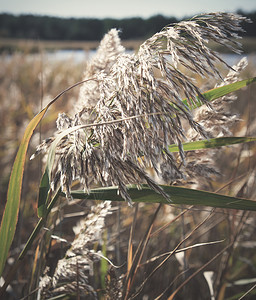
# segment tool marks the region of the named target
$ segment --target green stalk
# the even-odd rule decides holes
[[[4,284],[0,289],[0,300],[3,295],[6,290],[6,289],[12,280],[23,259],[31,247],[33,243],[46,221],[48,216],[58,199],[61,194],[61,189],[59,188],[50,202],[47,207],[46,213],[44,217],[40,218],[36,226],[30,236],[24,247],[11,269],[8,273],[7,277],[5,280]]]

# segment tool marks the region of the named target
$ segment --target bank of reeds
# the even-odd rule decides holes
[[[6,53],[11,54],[18,52],[25,53],[39,53],[42,51],[48,51],[52,52],[58,50],[83,50],[88,53],[93,50],[97,49],[99,45],[99,41],[54,41],[40,40],[42,41],[34,40],[14,39],[10,39],[0,38],[0,53],[2,54]],[[251,53],[256,52],[256,37],[243,37],[242,43],[243,51],[248,54]],[[126,40],[122,41],[123,46],[127,49],[137,51],[144,40],[139,40]],[[210,43],[209,47],[216,51],[226,53],[231,53],[225,46],[221,46],[214,43]]]

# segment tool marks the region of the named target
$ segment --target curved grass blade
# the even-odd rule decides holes
[[[212,101],[219,98],[224,96],[232,92],[234,92],[255,82],[256,82],[256,77],[252,77],[254,78],[251,78],[240,81],[226,85],[216,88],[210,90],[202,94],[205,99],[209,101]],[[187,99],[184,99],[183,102],[185,105],[189,106],[193,109],[194,108],[200,107],[202,104],[202,103],[198,97],[198,103],[193,104],[192,106],[188,103]]]
[[[46,204],[48,201],[50,186],[50,176],[47,168],[43,175],[40,183],[38,201],[38,210],[37,208],[38,217],[44,217],[46,214]]]
[[[0,276],[1,276],[8,254],[9,249],[11,245],[14,235],[18,217],[20,199],[24,168],[28,145],[31,137],[35,129],[42,119],[49,107],[61,96],[66,92],[77,85],[81,84],[86,81],[81,81],[63,91],[58,95],[44,108],[31,120],[26,129],[19,148],[13,165],[8,187],[7,200],[3,216],[1,221],[0,234]]]
[[[39,113],[39,114],[35,116],[29,124],[26,129],[14,162],[11,174],[9,183],[7,196],[7,200],[3,216],[1,223],[0,234],[0,238],[1,242],[0,247],[0,274],[1,276],[4,266],[8,253],[11,244],[14,236],[18,215],[22,182],[25,162],[26,155],[29,141],[32,135],[34,130],[45,114],[48,106]]]
[[[243,143],[252,142],[256,141],[256,137],[223,137],[219,138],[215,138],[207,140],[202,140],[184,143],[183,144],[183,150],[186,151],[201,150],[199,149],[213,148],[231,145]],[[168,146],[169,151],[172,152],[179,152],[179,147],[175,144]]]
[[[256,201],[222,195],[214,193],[186,188],[181,187],[161,185],[161,186],[166,193],[170,195],[170,199],[172,200],[172,204],[181,205],[191,205],[208,206],[213,207],[230,209],[245,210],[256,211]],[[108,187],[104,188],[92,189],[89,195],[83,191],[74,191],[70,194],[74,197],[72,198],[92,200],[111,201],[124,201],[117,193],[117,187]],[[128,187],[129,193],[134,203],[135,202],[156,203],[171,204],[164,197],[154,191],[147,185],[143,185],[139,191],[135,185],[129,185]]]

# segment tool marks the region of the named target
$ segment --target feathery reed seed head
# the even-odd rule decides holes
[[[85,78],[93,77],[94,81],[88,81],[81,89],[79,99],[71,116],[60,114],[57,123],[59,132],[77,125],[91,125],[69,134],[57,146],[56,166],[52,176],[55,186],[59,179],[62,187],[70,198],[70,187],[73,180],[79,179],[88,193],[92,182],[97,182],[103,185],[117,185],[121,196],[130,203],[132,202],[125,184],[134,183],[138,185],[146,182],[157,192],[169,199],[169,197],[147,173],[147,167],[152,167],[158,176],[170,182],[184,177],[184,173],[179,167],[180,162],[184,162],[186,158],[181,144],[187,136],[183,126],[183,120],[187,121],[191,129],[199,135],[205,137],[209,134],[192,114],[190,106],[198,101],[210,106],[203,97],[199,88],[191,77],[179,69],[180,65],[192,74],[198,74],[202,76],[213,76],[221,78],[221,74],[216,66],[216,62],[226,63],[206,44],[211,40],[225,46],[238,53],[239,43],[233,39],[238,37],[236,33],[242,30],[240,24],[245,18],[235,14],[225,13],[214,13],[194,17],[189,21],[185,21],[165,27],[142,44],[137,54],[126,54],[121,44],[116,30],[111,30],[104,38],[95,57],[92,61],[89,68],[85,74]],[[175,142],[179,147],[180,159],[175,158],[168,150],[168,146]],[[184,97],[188,99],[188,107],[181,101]]]
[[[110,202],[102,202],[97,205],[91,207],[91,211],[85,218],[81,219],[73,229],[76,235],[76,236],[70,247],[67,251],[64,258],[59,260],[53,275],[52,277],[45,275],[40,279],[39,288],[39,293],[43,299],[59,295],[61,293],[71,294],[78,291],[82,294],[86,295],[86,299],[98,299],[97,294],[90,282],[90,276],[93,271],[93,264],[99,261],[101,257],[93,249],[96,243],[101,243],[102,239],[102,233],[105,223],[105,219],[107,215],[111,214],[111,206]]]

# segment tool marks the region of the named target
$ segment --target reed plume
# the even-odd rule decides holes
[[[233,51],[240,53],[237,32],[242,31],[240,24],[248,19],[238,15],[227,13],[213,13],[194,17],[190,20],[167,26],[144,42],[139,49],[138,53],[130,54],[125,53],[115,30],[110,31],[105,37],[96,56],[85,76],[94,78],[81,88],[79,99],[70,115],[60,113],[57,123],[58,133],[37,148],[37,153],[43,148],[47,148],[56,137],[67,129],[81,124],[80,129],[66,135],[58,145],[55,163],[55,168],[52,177],[53,187],[60,183],[68,198],[71,198],[71,185],[73,181],[78,179],[88,193],[93,184],[98,183],[103,186],[116,185],[121,196],[131,204],[132,200],[127,189],[127,184],[137,184],[138,188],[142,183],[146,183],[153,189],[169,200],[169,196],[161,188],[147,173],[147,168],[151,167],[159,177],[167,182],[171,182],[184,178],[186,174],[180,166],[185,163],[185,156],[181,142],[191,137],[191,131],[199,137],[207,137],[214,134],[205,128],[205,123],[192,113],[193,104],[200,102],[205,104],[208,111],[214,110],[215,104],[211,105],[202,97],[202,92],[193,79],[193,74],[203,76],[222,78],[216,63],[220,62],[226,65],[219,55],[208,47],[209,40],[224,45]],[[179,158],[173,156],[168,150],[168,146],[174,143],[179,146]],[[184,129],[184,121],[189,124],[189,130]],[[184,97],[189,101],[187,106],[183,101]],[[190,75],[186,75],[186,71],[190,71]],[[106,52],[106,58],[101,57]],[[185,71],[180,70],[181,65]]]
[[[194,120],[198,122],[205,130],[209,138],[212,138],[228,136],[232,136],[232,128],[241,120],[238,114],[231,109],[231,105],[237,100],[237,95],[233,94],[230,94],[212,101],[210,108],[205,105],[203,105],[193,111]],[[185,175],[186,180],[177,180],[175,184],[182,185],[192,184],[193,188],[203,188],[206,182],[214,176],[220,176],[216,160],[217,150],[213,148],[214,149],[207,149],[191,151],[186,153],[186,164],[182,166],[183,171]],[[241,80],[240,75],[243,70],[247,67],[248,63],[247,58],[244,57],[235,65],[230,70],[220,84],[216,84],[216,88],[227,84],[234,83]],[[200,139],[199,134],[189,128],[187,137],[191,141],[195,141]]]
[[[42,299],[47,299],[50,297],[56,296],[60,294],[69,294],[76,293],[86,296],[86,299],[98,299],[97,294],[90,281],[93,275],[93,264],[100,261],[102,258],[101,251],[95,252],[94,247],[97,242],[100,246],[102,243],[102,232],[105,225],[105,219],[107,215],[111,214],[111,206],[110,202],[102,202],[97,205],[91,207],[91,211],[85,218],[81,219],[73,229],[76,236],[67,252],[66,251],[65,257],[59,260],[55,270],[53,276],[48,275],[46,268],[44,276],[40,279],[39,288],[39,297]]]

